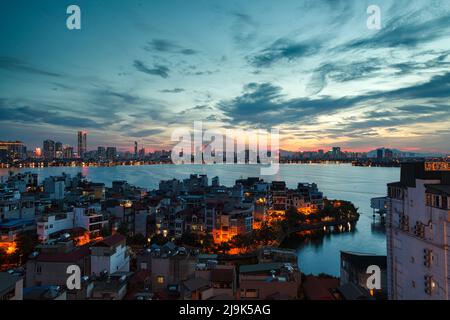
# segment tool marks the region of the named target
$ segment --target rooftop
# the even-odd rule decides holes
[[[126,237],[120,234],[115,234],[100,241],[94,244],[93,247],[111,247],[116,245],[120,243],[121,242],[126,240]]]
[[[243,265],[239,267],[240,274],[241,273],[256,273],[269,272],[272,270],[277,270],[281,268],[284,264],[279,262],[276,262],[272,263],[263,263],[259,264]]]

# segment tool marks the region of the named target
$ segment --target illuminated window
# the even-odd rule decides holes
[[[162,276],[157,276],[157,280],[156,278],[158,284],[164,284],[164,277]]]

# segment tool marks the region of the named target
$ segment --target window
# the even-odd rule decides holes
[[[39,275],[42,271],[42,268],[39,264],[36,268],[36,271]]]
[[[241,292],[241,296],[243,296],[245,298],[259,298],[259,290],[255,289],[242,289]]]
[[[158,284],[164,284],[164,277],[162,276],[157,276],[157,278],[156,279]]]

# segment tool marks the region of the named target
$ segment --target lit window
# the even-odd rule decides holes
[[[164,277],[162,276],[158,276],[157,279],[157,283],[159,284],[163,284],[164,282]]]

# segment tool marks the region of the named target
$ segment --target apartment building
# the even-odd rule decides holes
[[[105,271],[109,274],[111,274],[119,271],[128,272],[130,267],[130,258],[126,244],[126,237],[120,234],[116,234],[97,242],[91,246],[91,274],[99,275]]]
[[[450,287],[449,282],[450,276],[449,272],[450,260],[448,247],[450,240],[450,167],[433,163],[416,162],[402,164],[400,181],[388,184],[388,205],[386,221],[387,241],[387,282],[389,299],[401,300],[406,299],[429,300],[448,300]]]

